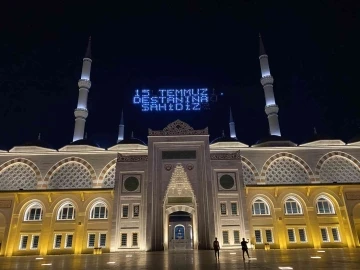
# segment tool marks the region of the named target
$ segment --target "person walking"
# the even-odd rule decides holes
[[[213,243],[213,246],[215,254],[215,258],[218,259],[219,259],[219,254],[220,246],[218,241],[216,237]]]
[[[246,239],[244,237],[243,240],[241,243],[242,248],[243,260],[245,260],[245,251],[249,259],[250,257],[248,252],[248,248],[247,246],[248,242],[244,240]]]

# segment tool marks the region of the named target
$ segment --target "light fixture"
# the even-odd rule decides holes
[[[125,256],[127,257],[131,257],[133,256],[129,254],[127,255]]]
[[[39,257],[34,259],[38,260],[43,260],[43,258]]]
[[[250,258],[247,259],[249,260],[257,260],[257,258],[250,257]]]
[[[49,263],[44,263],[46,264],[40,264],[43,266],[51,266],[53,264]]]
[[[115,264],[115,262],[107,262],[107,264]]]
[[[285,267],[278,267],[279,269],[284,270],[290,270],[294,268],[287,266]]]
[[[229,254],[234,255],[237,253],[234,252]]]
[[[321,259],[321,257],[319,256],[311,256],[312,259]]]
[[[320,250],[316,252],[320,253],[324,253],[326,252],[322,250]]]

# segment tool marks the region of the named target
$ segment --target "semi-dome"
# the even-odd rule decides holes
[[[225,136],[220,136],[222,137],[218,137],[211,141],[210,144],[213,144],[223,142],[238,142],[238,139],[237,138],[233,138]]]
[[[347,143],[347,145],[360,145],[360,134],[357,134],[357,135],[350,139]]]
[[[210,142],[210,145],[211,149],[218,149],[231,148],[248,147],[248,145],[241,143],[235,136],[235,138],[225,135],[224,131],[223,131],[221,136],[216,138]]]
[[[102,151],[106,149],[100,147],[97,143],[90,139],[82,139],[71,142],[70,144],[69,144],[59,149],[59,151]]]
[[[20,145],[16,146],[15,146],[8,151],[10,152],[52,152],[56,151],[50,144],[40,138],[40,133],[37,139],[38,140],[29,141]]]
[[[292,147],[297,146],[297,144],[286,138],[281,136],[271,135],[264,137],[257,141],[255,145],[252,145],[252,147]]]
[[[30,141],[23,144],[20,146],[32,146],[39,147],[43,148],[54,149],[50,144],[43,140],[39,139],[38,140]]]
[[[133,137],[129,139],[125,139],[119,142],[118,144],[136,144],[145,145],[146,147],[146,143],[140,139]]]
[[[100,147],[97,143],[92,140],[88,139],[81,139],[70,143],[69,145],[85,145],[90,146],[97,147],[101,148]]]
[[[320,134],[316,132],[316,129],[314,133],[311,137],[301,144],[299,145],[302,146],[320,146],[341,145],[345,145],[345,144],[342,140],[338,139],[335,139],[328,135],[324,134]]]

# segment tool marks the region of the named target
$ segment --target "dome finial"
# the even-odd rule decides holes
[[[38,136],[38,140],[41,140],[41,133],[39,133]]]
[[[133,140],[134,136],[134,131],[132,131],[131,133],[131,137]]]

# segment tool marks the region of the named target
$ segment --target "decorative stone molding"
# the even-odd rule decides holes
[[[117,159],[114,159],[110,161],[102,170],[99,176],[99,180],[102,181],[104,180],[105,176],[108,172],[111,167],[116,164]]]
[[[346,192],[345,195],[346,193],[346,198],[349,200],[360,200],[360,192]]]
[[[194,167],[194,165],[192,164],[187,164],[186,167],[188,170],[192,170]]]
[[[116,164],[114,164],[107,170],[102,182],[102,187],[105,188],[114,188],[115,184],[116,166]]]
[[[137,162],[148,161],[148,156],[146,155],[139,155],[125,156],[119,153],[118,152],[117,161],[118,162]]]
[[[360,168],[360,163],[357,159],[350,155],[346,153],[338,151],[332,151],[334,152],[330,152],[322,156],[319,160],[316,166],[315,173],[318,177],[320,174],[320,170],[322,166],[326,160],[337,155],[348,159],[354,163],[356,164],[356,166]]]
[[[178,120],[175,121],[166,126],[163,130],[159,131],[155,131],[151,129],[148,129],[148,135],[151,136],[168,136],[189,135],[208,135],[208,128],[207,128],[200,130],[196,130],[186,123],[178,119]]]
[[[246,164],[249,167],[253,173],[256,180],[257,180],[261,177],[260,176],[257,169],[252,162],[243,156],[241,156],[241,159],[242,163]]]
[[[27,165],[33,169],[36,175],[38,181],[41,181],[42,177],[41,178],[41,173],[38,167],[31,161],[27,159],[23,158],[16,158],[11,160],[10,160],[0,165],[0,172],[7,167],[16,163],[23,163]]]
[[[170,164],[165,164],[164,167],[166,171],[170,171],[172,169],[172,165]]]
[[[317,164],[316,168],[316,172],[320,182],[325,183],[341,183],[360,182],[360,163],[357,159],[350,155],[342,152],[335,151],[326,154],[322,156]]]
[[[195,209],[192,207],[185,205],[175,205],[177,206],[173,206],[166,208],[166,210],[165,211],[167,215],[171,215],[169,214],[180,211],[186,212],[190,214],[195,214]]]
[[[210,154],[210,159],[213,160],[241,160],[240,149],[239,151],[232,153],[216,153]]]
[[[270,157],[265,163],[262,169],[261,173],[261,177],[264,178],[265,178],[266,172],[268,169],[271,163],[275,160],[282,157],[289,158],[293,159],[294,160],[302,165],[309,176],[310,178],[314,178],[314,174],[308,164],[303,160],[299,157],[291,153],[285,152],[280,152],[282,153],[278,153]]]
[[[90,172],[92,181],[95,181],[96,179],[96,173],[92,166],[86,160],[76,157],[68,157],[70,158],[66,158],[58,162],[54,165],[52,167],[47,173],[44,179],[45,182],[48,182],[53,173],[59,168],[65,164],[69,162],[77,162],[85,166],[89,171]]]
[[[310,178],[308,174],[303,165],[302,165],[294,159],[286,157],[279,157],[272,162],[265,173],[265,180],[266,184],[274,185],[281,184],[303,184],[310,183]]]

